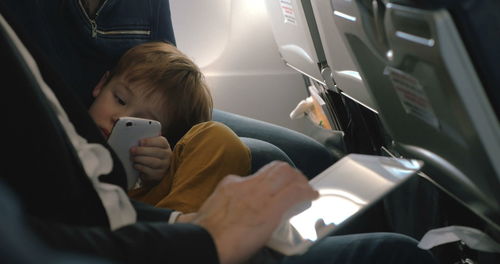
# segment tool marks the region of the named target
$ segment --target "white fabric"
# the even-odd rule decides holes
[[[177,220],[178,218],[182,213],[178,211],[173,211],[170,215],[168,222],[170,224],[174,224]]]
[[[442,228],[434,229],[427,232],[423,237],[417,246],[427,250],[440,245],[453,242],[461,241],[465,243],[469,248],[480,251],[496,253],[500,253],[500,245],[487,235],[481,231],[470,227],[460,226],[450,226]]]
[[[98,176],[109,173],[112,169],[113,162],[110,153],[106,148],[99,144],[91,144],[77,133],[73,125],[56,97],[52,91],[44,81],[34,59],[2,16],[0,14],[0,23],[6,30],[18,49],[26,63],[30,68],[42,91],[46,96],[77,153],[85,170],[102,202],[107,214],[111,229],[115,229],[136,222],[136,213],[132,205],[125,192],[119,187],[115,185],[99,182]]]

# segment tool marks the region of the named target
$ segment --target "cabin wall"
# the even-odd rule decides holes
[[[272,33],[271,26],[263,0],[170,0],[173,24],[175,34],[178,47],[198,64],[206,76],[214,97],[215,108],[284,126],[300,132],[306,132],[308,124],[306,120],[291,120],[288,115],[295,107],[299,101],[307,97],[306,87],[300,74],[285,66],[281,59]]]

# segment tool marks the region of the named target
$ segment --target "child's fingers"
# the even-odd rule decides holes
[[[167,171],[170,165],[170,161],[172,154],[172,150],[171,150],[167,140],[161,136],[156,137],[141,139],[139,146],[133,147],[130,150],[130,157],[134,164],[134,168],[140,172],[140,176],[143,181],[160,181]]]
[[[164,171],[160,170],[156,170],[140,164],[134,164],[134,168],[140,172],[140,177],[143,181],[147,182],[154,181],[159,181],[163,178],[164,174]]]
[[[152,157],[146,156],[134,156],[132,160],[134,163],[143,166],[148,167],[152,169],[159,169],[164,170],[168,167],[168,163],[164,160]]]
[[[145,156],[154,157],[160,159],[169,159],[172,153],[173,152],[169,149],[162,148],[156,147],[132,147],[130,151],[131,157],[140,156]]]
[[[162,148],[166,148],[170,149],[170,146],[166,138],[162,136],[156,136],[158,137],[153,137],[142,139],[140,140],[139,145],[139,146],[154,147]]]

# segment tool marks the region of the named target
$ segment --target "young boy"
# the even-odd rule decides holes
[[[221,123],[211,121],[212,101],[210,92],[198,67],[186,56],[173,46],[162,42],[150,42],[133,47],[121,57],[115,69],[110,72],[106,72],[92,92],[95,99],[89,110],[90,114],[107,139],[118,117],[128,116],[152,119],[160,121],[162,125],[162,136],[144,139],[139,142],[139,146],[130,150],[131,158],[143,182],[143,186],[128,193],[133,198],[160,207],[168,208],[187,213],[196,211],[224,176],[231,174],[246,175],[250,172],[250,153],[248,149],[231,130]]]

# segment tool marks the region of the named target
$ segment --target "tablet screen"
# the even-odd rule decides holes
[[[310,185],[320,193],[320,198],[306,205],[302,205],[302,209],[296,210],[301,212],[291,217],[276,230],[268,246],[287,255],[304,253],[310,245],[334,231],[336,227],[349,220],[359,212],[375,203],[392,190],[399,186],[417,172],[422,167],[422,162],[414,160],[398,159],[386,157],[355,154],[350,154],[337,162],[326,170],[315,177],[310,181]]]

